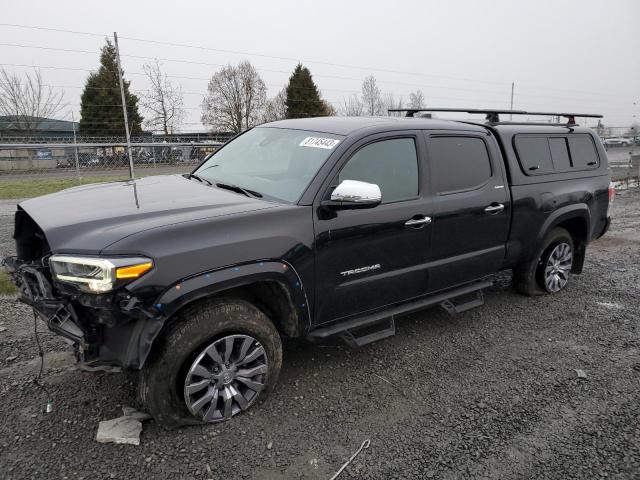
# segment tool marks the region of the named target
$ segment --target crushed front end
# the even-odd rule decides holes
[[[19,300],[33,308],[34,312],[45,322],[50,330],[72,343],[77,361],[89,367],[116,366],[127,368],[140,368],[148,351],[147,347],[161,326],[158,313],[153,307],[153,300],[158,293],[154,290],[133,294],[124,285],[154,267],[149,259],[134,257],[103,258],[98,256],[53,255],[44,233],[27,212],[19,207],[15,219],[16,256],[5,258],[4,262],[13,281],[19,289]]]

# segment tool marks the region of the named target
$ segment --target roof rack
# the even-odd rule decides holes
[[[406,112],[406,117],[414,117],[415,113],[422,112],[457,112],[473,114],[484,114],[488,123],[500,123],[499,114],[522,115],[545,116],[554,116],[567,118],[567,125],[576,125],[575,118],[578,117],[600,118],[604,117],[599,114],[568,113],[548,112],[532,112],[521,110],[480,109],[448,108],[422,108],[418,109],[406,108],[395,108],[387,110],[390,112]]]

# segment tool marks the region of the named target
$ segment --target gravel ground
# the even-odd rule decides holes
[[[145,423],[140,446],[99,444],[94,441],[98,422],[121,415],[121,406],[134,403],[134,386],[124,374],[93,374],[74,370],[63,342],[46,332],[39,335],[47,352],[45,382],[54,399],[54,413],[43,414],[46,397],[32,382],[38,366],[33,336],[33,318],[28,308],[9,298],[0,302],[0,478],[262,478],[329,478],[367,438],[372,441],[339,478],[442,478],[621,479],[640,478],[640,316],[640,188],[619,193],[613,208],[615,222],[610,233],[590,246],[584,274],[573,278],[567,290],[555,296],[528,298],[514,294],[505,275],[486,294],[486,305],[452,318],[436,308],[400,319],[395,337],[353,351],[337,342],[318,345],[295,342],[287,344],[279,386],[267,402],[225,424],[165,431],[152,421]],[[8,254],[11,216],[0,217],[0,247]],[[575,369],[584,370],[587,378],[579,378]]]

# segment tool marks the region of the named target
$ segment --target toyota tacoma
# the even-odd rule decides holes
[[[485,111],[487,123],[424,118],[409,110],[407,117],[350,118],[328,117],[277,121],[248,130],[222,146],[190,173],[81,186],[19,203],[15,217],[16,256],[5,259],[21,297],[51,329],[71,342],[78,362],[94,368],[116,366],[139,372],[139,396],[146,409],[161,423],[172,426],[226,420],[254,405],[274,388],[282,363],[282,338],[303,337],[316,342],[337,335],[356,347],[395,334],[395,319],[411,311],[437,305],[454,314],[482,304],[482,289],[490,285],[491,274],[512,269],[515,290],[527,295],[560,293],[574,275],[582,272],[588,242],[604,234],[609,226],[610,172],[602,143],[592,130],[578,126],[572,113],[565,124],[501,122],[498,111]]]

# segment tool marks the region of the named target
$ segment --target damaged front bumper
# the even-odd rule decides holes
[[[14,258],[8,258],[4,260],[12,279],[20,291],[19,300],[32,307],[34,311],[46,324],[51,331],[63,337],[73,345],[77,362],[90,367],[111,366],[133,369],[141,368],[149,352],[151,344],[164,322],[158,312],[151,307],[146,307],[145,303],[154,304],[151,300],[146,302],[124,290],[101,294],[87,294],[70,287],[52,282],[48,267],[42,262],[23,262]]]

